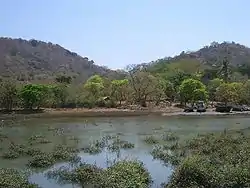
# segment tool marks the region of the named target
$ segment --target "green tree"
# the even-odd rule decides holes
[[[6,109],[8,110],[12,110],[13,107],[17,101],[17,96],[18,92],[16,84],[12,81],[8,80],[4,81],[3,80],[0,84],[0,98],[1,106]]]
[[[164,78],[160,77],[158,77],[158,83],[156,87],[155,94],[156,100],[156,104],[157,106],[162,98],[166,99],[167,98],[170,102],[171,103],[172,103],[175,97],[175,92],[174,85],[168,80]]]
[[[215,101],[216,97],[216,93],[217,89],[223,82],[223,80],[218,78],[216,78],[214,79],[209,81],[208,83],[207,90],[208,88],[209,98],[211,101]]]
[[[20,93],[20,97],[22,101],[24,108],[28,109],[32,109],[35,107],[39,108],[45,101],[48,95],[49,91],[49,89],[47,85],[37,84],[27,84],[21,89]]]
[[[241,100],[243,85],[243,83],[234,82],[232,83],[222,83],[218,88],[216,92],[216,97],[218,101],[223,102],[224,102],[226,106],[229,102],[232,103],[239,103]]]
[[[111,83],[111,87],[112,91],[111,92],[111,96],[114,96],[116,100],[117,101],[119,101],[120,105],[122,101],[126,99],[127,91],[129,90],[127,90],[129,83],[128,79],[125,79],[121,80],[113,80]]]
[[[191,102],[192,104],[197,101],[200,100],[207,100],[208,95],[206,89],[206,87],[201,81],[193,79],[189,78],[191,79],[187,79],[182,82],[179,88],[179,91],[181,99],[186,105],[187,102]]]
[[[94,101],[103,96],[104,82],[102,78],[98,75],[93,75],[95,76],[92,76],[88,79],[84,85],[84,89],[88,92],[88,98]]]
[[[250,80],[247,80],[243,85],[242,91],[241,94],[242,103],[246,104],[250,104]]]
[[[52,96],[52,102],[53,106],[59,107],[63,107],[66,103],[67,97],[69,96],[68,89],[67,91],[68,87],[66,84],[62,83],[63,84],[59,84],[51,86],[50,89]]]

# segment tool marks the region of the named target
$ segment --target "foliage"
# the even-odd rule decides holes
[[[68,94],[67,85],[63,83],[62,84],[52,85],[51,88],[52,102],[53,106],[59,107],[63,107],[65,105],[67,97],[68,97]]]
[[[241,97],[242,93],[243,85],[242,83],[232,82],[234,83],[223,83],[217,88],[216,95],[217,100],[225,103],[226,104],[230,102],[232,103],[236,103],[236,104],[240,102],[241,101]]]
[[[70,183],[77,184],[82,186],[91,185],[94,187],[104,187],[102,188],[111,187],[124,188],[133,187],[144,188],[149,187],[152,181],[149,173],[141,162],[137,161],[129,161],[123,160],[116,163],[110,167],[106,169],[102,169],[96,166],[97,165],[92,165],[84,163],[80,164],[80,166],[74,170],[70,170],[63,168],[54,171],[50,171],[47,175],[51,178],[57,179],[61,183]]]
[[[162,160],[166,163],[170,163],[176,166],[175,170],[172,176],[171,176],[169,184],[165,186],[169,188],[184,187],[249,187],[250,183],[250,161],[248,157],[250,153],[249,147],[250,137],[242,131],[224,131],[223,133],[219,133],[200,135],[191,140],[188,140],[185,144],[179,143],[173,147],[159,146],[152,151],[153,156]]]
[[[206,86],[201,82],[197,80],[193,79],[189,78],[191,79],[187,79],[182,82],[179,88],[179,92],[182,100],[186,103],[187,102],[191,102],[193,103],[199,100],[203,100],[206,101],[208,96],[206,95],[208,95],[206,90]]]
[[[8,80],[6,81],[2,81],[0,84],[0,99],[1,107],[2,107],[8,110],[12,110],[12,109],[17,102],[17,98],[18,92],[17,87],[15,82]]]
[[[21,188],[19,187],[26,188],[38,188],[38,185],[30,183],[28,180],[28,176],[26,174],[15,169],[11,169],[1,168],[0,171],[0,187],[9,188]]]
[[[210,100],[215,101],[216,97],[216,93],[217,89],[223,82],[223,80],[218,78],[214,78],[216,79],[210,80],[208,83],[208,85],[207,89],[208,87],[209,98]]]
[[[149,96],[150,96],[154,93],[157,86],[157,78],[150,73],[146,70],[132,66],[129,68],[129,72],[130,78],[129,76],[129,81],[133,90],[133,101],[138,104],[145,107],[146,106],[146,102]]]
[[[122,101],[126,100],[126,98],[128,90],[127,88],[129,87],[129,83],[128,79],[124,79],[122,80],[113,80],[111,83],[111,96],[114,96],[117,102],[118,101],[119,101],[120,105]]]
[[[60,83],[69,84],[72,82],[72,77],[63,75],[59,75],[61,76],[58,76],[55,78],[56,82]]]
[[[21,89],[20,94],[21,101],[23,102],[24,108],[28,109],[32,109],[35,107],[39,108],[43,103],[46,99],[48,93],[48,89],[49,89],[46,85],[36,84],[27,84]]]
[[[93,102],[104,95],[102,95],[102,91],[104,88],[104,82],[102,78],[98,75],[93,75],[95,76],[90,77],[86,82],[84,85],[85,90],[88,92],[88,98]]]

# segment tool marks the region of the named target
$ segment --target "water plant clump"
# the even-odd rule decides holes
[[[92,155],[97,154],[102,152],[102,149],[99,147],[94,146],[96,145],[89,145],[91,146],[84,147],[83,150],[86,154],[87,153],[92,154]]]
[[[39,144],[44,144],[51,143],[51,141],[49,141],[49,140],[44,137],[46,136],[40,135],[32,135],[28,140],[28,141],[30,145]]]
[[[175,171],[171,177],[170,181],[165,187],[169,188],[184,187],[227,187],[231,188],[236,187],[250,187],[250,158],[247,156],[250,156],[250,150],[249,146],[250,142],[250,136],[244,135],[239,132],[231,131],[226,131],[226,132],[202,135],[200,135],[193,139],[187,142],[180,147],[182,151],[186,150],[185,154],[182,154],[183,158],[177,166]]]
[[[152,136],[147,136],[144,138],[144,142],[148,144],[152,144],[150,145],[154,144],[158,144],[159,142],[159,141],[155,136],[151,135]]]
[[[168,149],[167,150],[163,147],[165,146],[161,146],[157,145],[159,146],[154,147],[152,151],[151,150],[151,155],[152,155],[154,159],[159,159],[163,161],[166,165],[167,165],[171,164],[169,165],[175,166],[179,164],[181,160],[180,156],[178,155],[179,154]]]
[[[22,172],[17,171],[19,170],[11,169],[1,168],[0,171],[0,187],[7,188],[38,188],[38,185],[30,183],[26,174]]]
[[[11,143],[8,149],[8,151],[6,151],[2,154],[2,158],[7,159],[14,159],[19,157],[25,153],[25,146],[21,144],[19,144]]]
[[[29,160],[28,165],[29,167],[36,168],[44,168],[52,166],[56,161],[53,156],[52,154],[46,153],[41,153],[37,155],[34,155],[31,160]]]
[[[108,187],[125,188],[136,187],[141,188],[148,187],[152,182],[152,180],[149,173],[142,163],[138,161],[129,161],[123,160],[116,163],[110,167],[106,169],[102,169],[94,165],[83,163],[80,166],[73,170],[70,170],[66,168],[63,168],[48,172],[47,177],[55,179],[61,183],[66,183],[77,184],[83,187],[87,185],[94,187],[104,187],[102,188]]]
[[[76,148],[66,147],[62,145],[57,145],[57,147],[56,145],[51,153],[39,152],[38,153],[33,155],[31,160],[29,161],[28,166],[32,167],[33,168],[44,168],[49,167],[56,163],[56,162],[63,161],[75,161],[76,159],[78,160],[77,154],[78,150],[74,149]]]
[[[165,141],[175,141],[179,140],[179,138],[174,132],[170,131],[168,131],[164,132],[164,134],[162,136],[162,140]]]

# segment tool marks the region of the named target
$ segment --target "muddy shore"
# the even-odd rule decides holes
[[[115,117],[138,116],[147,116],[151,115],[156,116],[165,116],[169,117],[174,116],[250,116],[250,112],[242,112],[222,113],[216,112],[212,109],[208,109],[207,112],[202,113],[192,112],[187,113],[182,111],[184,110],[180,108],[170,107],[169,108],[161,109],[141,109],[137,110],[125,109],[119,109],[115,108],[103,109],[99,108],[93,109],[85,109],[81,108],[75,109],[45,109],[41,112],[37,113],[24,113],[26,114],[19,113],[1,114],[2,119],[3,118],[7,118],[17,116],[23,116],[31,118],[40,118],[73,117]]]

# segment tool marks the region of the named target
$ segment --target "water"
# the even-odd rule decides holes
[[[68,145],[76,144],[76,140],[68,138],[73,136],[79,139],[77,142],[78,147],[83,147],[89,144],[92,140],[96,140],[103,136],[113,134],[119,135],[122,140],[126,140],[135,144],[135,148],[130,150],[121,150],[121,158],[135,158],[143,162],[148,170],[149,170],[154,181],[153,187],[160,187],[161,182],[167,182],[172,172],[171,168],[163,165],[160,161],[153,159],[149,152],[152,150],[152,147],[144,143],[143,139],[145,135],[160,134],[164,131],[171,130],[177,133],[181,138],[183,140],[190,138],[200,133],[220,131],[226,129],[240,129],[249,127],[249,122],[250,118],[238,117],[154,117],[147,116],[149,117],[127,117],[123,118],[117,117],[111,118],[70,118],[48,119],[31,119],[23,121],[17,125],[14,123],[12,127],[4,127],[2,131],[8,134],[8,137],[13,141],[21,143],[32,135],[39,134],[46,136],[53,143],[40,145],[38,146],[45,151],[50,151],[55,144],[62,143]],[[63,187],[64,188],[71,188],[73,185],[58,185],[54,180],[48,180],[44,175],[45,171],[32,174],[30,178],[31,181],[38,184],[42,187],[51,188]],[[85,162],[91,163],[95,163],[99,166],[105,168],[107,165],[107,158],[114,158],[117,156],[103,152],[99,154],[92,156],[81,152],[80,155]],[[14,160],[0,160],[0,167],[11,167],[23,169],[29,158],[25,157]],[[66,164],[56,164],[53,168],[61,166]],[[5,149],[3,144],[3,149]]]

